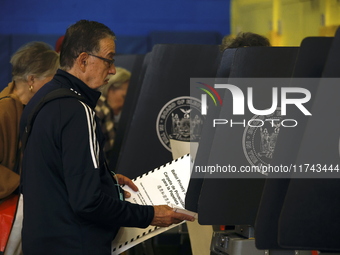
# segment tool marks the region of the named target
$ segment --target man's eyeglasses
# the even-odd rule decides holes
[[[110,68],[114,63],[115,61],[115,59],[109,59],[105,58],[95,55],[88,53],[87,54],[89,55],[100,59],[108,63],[109,65]]]

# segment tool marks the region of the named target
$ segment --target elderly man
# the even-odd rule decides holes
[[[28,116],[45,95],[58,88],[67,88],[83,98],[83,101],[70,97],[56,99],[44,105],[37,115],[24,151],[22,169],[22,189],[25,201],[24,208],[24,216],[22,236],[23,240],[23,251],[25,255],[51,255],[55,254],[72,255],[109,255],[111,243],[120,227],[124,226],[129,227],[166,226],[186,220],[194,221],[193,217],[174,212],[171,208],[165,205],[159,206],[142,206],[123,201],[120,188],[117,183],[128,185],[136,191],[136,187],[129,178],[117,174],[113,178],[105,163],[103,152],[103,137],[93,110],[100,95],[96,89],[107,82],[109,74],[114,75],[115,35],[109,28],[98,22],[82,20],[68,28],[62,45],[60,59],[61,68],[50,82],[40,90],[27,106],[23,114],[21,126],[21,134],[25,132]]]

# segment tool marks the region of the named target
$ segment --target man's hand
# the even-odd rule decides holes
[[[172,208],[166,205],[161,205],[157,206],[153,206],[154,208],[154,217],[150,225],[161,227],[167,227],[173,224],[177,224],[185,220],[189,221],[193,221],[196,219],[193,217],[185,214],[174,212]]]
[[[119,185],[126,185],[130,187],[133,191],[138,191],[138,189],[136,185],[132,182],[132,180],[127,177],[120,174],[116,174],[115,176],[117,179]],[[129,192],[125,191],[124,192],[124,197],[126,198],[128,198],[132,195]]]

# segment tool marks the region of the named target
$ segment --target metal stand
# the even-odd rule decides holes
[[[334,253],[330,252],[332,253],[324,252],[320,252],[319,255],[340,255],[340,253]]]
[[[219,230],[215,230],[213,234],[211,245],[211,251],[210,255],[311,255],[310,251],[279,250],[258,250],[255,245],[254,231],[253,227],[249,226],[237,225],[234,230],[225,230],[223,231]]]
[[[234,230],[218,231],[214,231],[211,244],[211,255],[250,255],[248,254],[255,255],[265,255],[264,251],[257,250],[255,246],[254,231],[252,227],[246,226],[236,226]]]

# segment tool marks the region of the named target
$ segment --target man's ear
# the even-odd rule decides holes
[[[78,57],[76,60],[76,63],[82,72],[85,72],[88,62],[88,56],[89,56],[86,52],[82,52]]]

